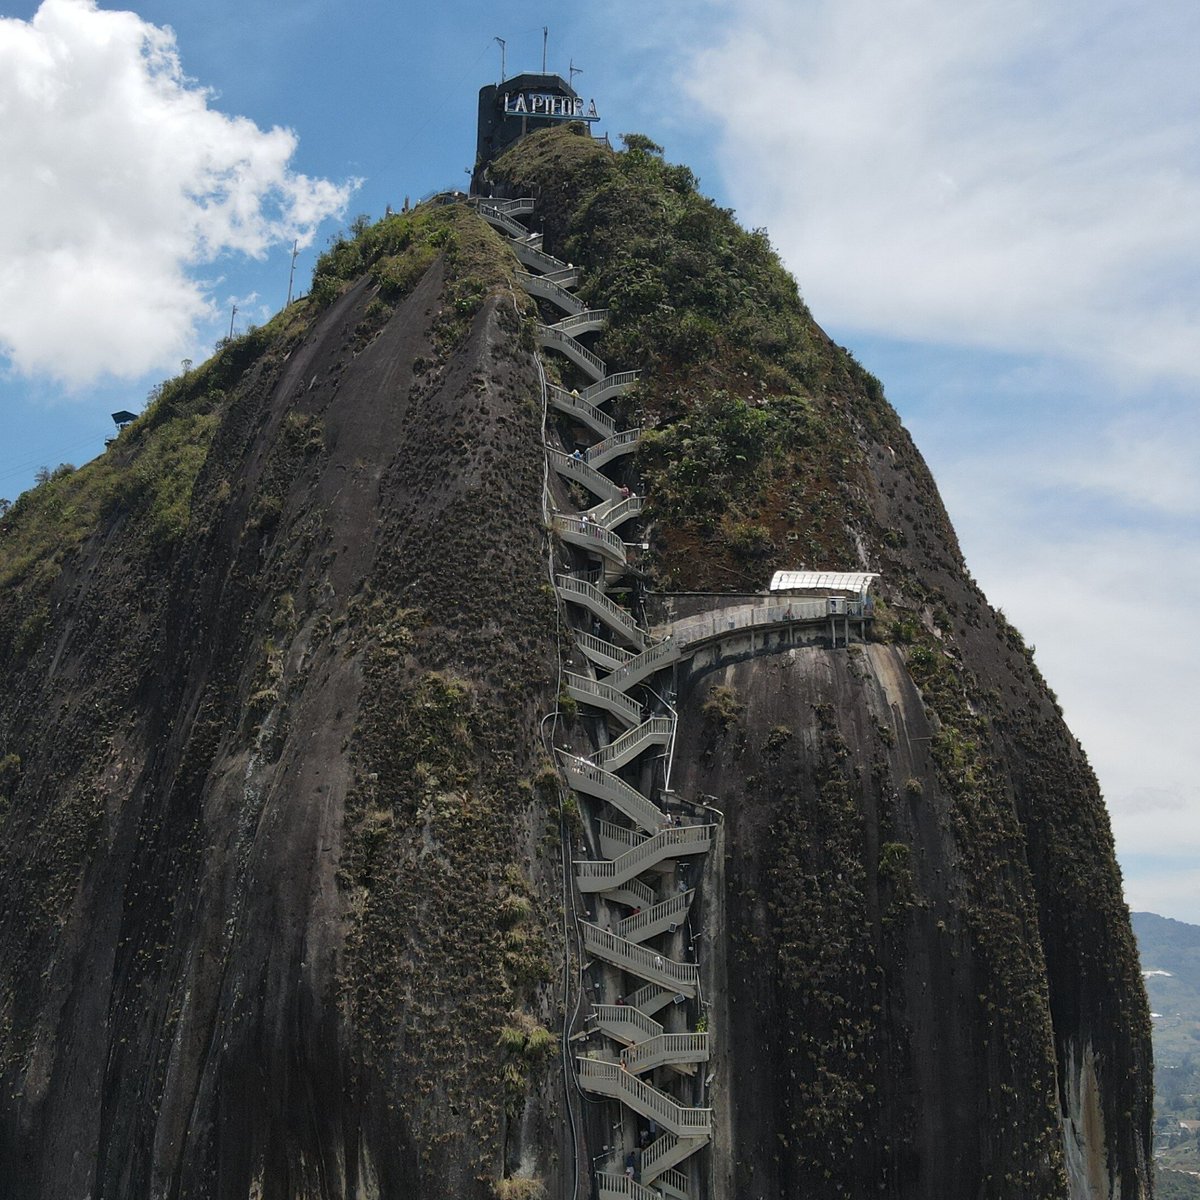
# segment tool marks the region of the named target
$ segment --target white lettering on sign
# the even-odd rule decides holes
[[[549,93],[523,92],[518,94],[504,93],[503,98],[504,104],[503,111],[505,115],[522,115],[554,120],[569,120],[596,121],[600,119],[594,100],[589,100],[586,105],[582,98],[573,98]]]

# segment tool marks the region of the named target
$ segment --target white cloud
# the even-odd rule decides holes
[[[183,75],[172,31],[149,24],[131,12],[101,11],[92,0],[44,0],[31,22],[0,18],[0,347],[18,370],[78,385],[105,374],[130,378],[177,360],[193,343],[196,323],[212,314],[211,300],[188,270],[232,252],[261,258],[271,246],[297,237],[306,246],[320,221],[343,211],[354,185],[310,178],[289,169],[297,138],[286,129],[262,130],[247,118],[227,116],[210,107],[210,93]]]
[[[1200,645],[1189,633],[1193,614],[1200,610],[1200,559],[1195,555],[1197,500],[1193,490],[1175,485],[1195,447],[1194,438],[1172,447],[1151,421],[1140,436],[1120,422],[1124,440],[1103,424],[1069,443],[950,455],[937,476],[973,570],[984,589],[1036,648],[1037,663],[1061,700],[1067,721],[1087,752],[1104,789],[1131,905],[1190,920],[1200,920],[1200,891],[1188,892],[1184,879],[1195,882],[1194,862],[1200,861],[1200,781],[1196,773],[1193,689],[1200,672]],[[1115,505],[1102,522],[1094,521],[1090,503],[1070,504],[1062,489],[1080,486]],[[1154,484],[1154,468],[1161,467],[1167,481],[1159,491]]]
[[[722,161],[733,200],[751,224],[766,224],[821,318],[837,326],[907,338],[1106,359],[1113,368],[1200,377],[1200,155],[1200,134],[1194,118],[1200,79],[1192,66],[1200,46],[1200,10],[1183,0],[1156,0],[1141,6],[1073,0],[977,0],[959,6],[928,0],[882,5],[866,0],[740,0],[719,10],[707,48],[688,58],[684,85],[722,129]]]
[[[1192,66],[1200,49],[1200,9],[1184,0],[973,0],[954,6],[942,0],[731,0],[704,6],[710,27],[697,52],[685,52],[680,80],[721,134],[720,162],[728,199],[747,224],[766,226],[819,318],[845,340],[887,339],[898,371],[883,375],[929,459],[975,575],[1031,642],[1102,782],[1134,906],[1200,920],[1200,807],[1190,715],[1200,650],[1188,627],[1200,604],[1200,566],[1195,551],[1200,501],[1195,385],[1200,378],[1200,77]]]
[[[1200,925],[1200,869],[1181,860],[1176,862],[1160,861],[1149,866],[1144,874],[1134,877],[1126,876],[1126,898],[1132,911],[1152,912]]]

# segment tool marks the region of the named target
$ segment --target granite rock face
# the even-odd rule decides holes
[[[535,306],[515,287],[509,250],[473,213],[454,205],[388,220],[330,252],[309,298],[168,387],[101,460],[27,494],[0,527],[0,1190],[14,1199],[488,1197],[516,1174],[564,1196],[598,1147],[573,1144],[558,1036],[574,1010],[575,935],[562,921],[570,835],[540,722],[555,708],[562,629],[547,569],[541,388],[531,329]],[[879,571],[880,609],[867,642],[718,651],[678,668],[674,790],[721,810],[720,854],[699,885],[707,992],[724,1047],[715,1066],[711,1197],[1149,1197],[1150,1055],[1147,1010],[1103,803],[1090,769],[1022,641],[973,584],[927,468],[875,382],[819,330],[761,234],[746,234],[643,143],[619,155],[567,130],[532,136],[494,165],[496,190],[537,197],[548,250],[583,267],[582,299],[612,312],[599,348],[612,367],[643,370],[625,414],[649,431],[627,479],[648,495],[642,557],[628,599],[648,621],[668,617],[681,591],[714,608],[786,566]]]

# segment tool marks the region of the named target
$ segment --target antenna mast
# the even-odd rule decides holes
[[[294,277],[296,262],[298,255],[298,239],[295,239],[291,256],[291,265],[289,277],[289,284],[286,305],[290,305],[292,301]]]
[[[547,66],[547,55],[548,27],[543,25],[543,48],[542,71],[542,75],[546,74]]]
[[[573,58],[569,62],[569,82],[573,89],[573,85],[575,76],[583,72],[583,69],[574,67]]]
[[[506,40],[497,36],[493,40],[499,44],[501,51],[501,82],[504,82],[506,78]]]

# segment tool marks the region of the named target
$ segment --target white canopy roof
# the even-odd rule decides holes
[[[877,573],[854,572],[788,571],[776,571],[768,587],[771,592],[788,591],[835,591],[865,594],[873,581],[879,577]]]

